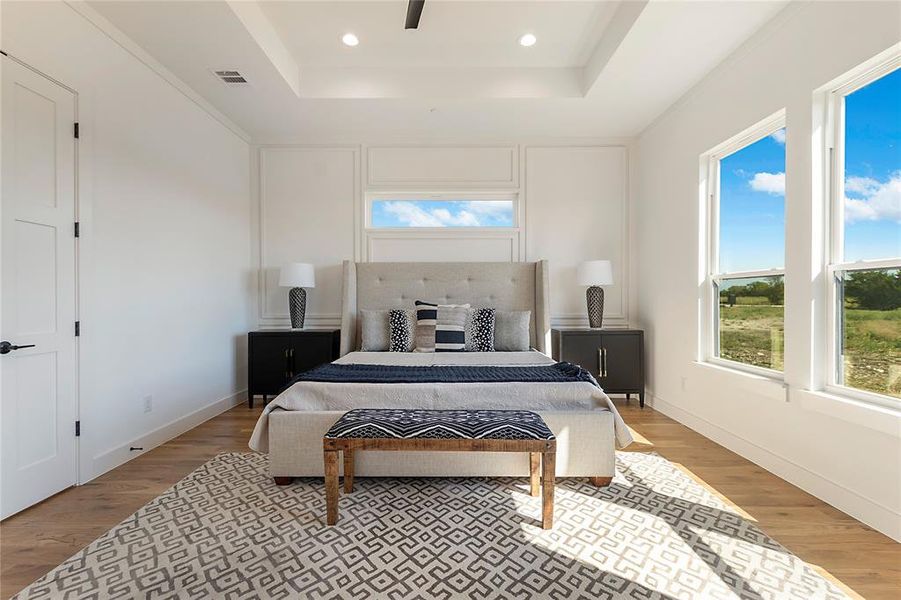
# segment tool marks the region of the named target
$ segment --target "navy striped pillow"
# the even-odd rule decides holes
[[[416,300],[415,304],[416,310],[415,351],[420,352],[465,352],[465,326],[469,305],[442,305]]]

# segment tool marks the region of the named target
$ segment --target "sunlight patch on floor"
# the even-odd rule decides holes
[[[670,461],[674,466],[691,479],[703,487],[709,492],[727,505],[731,511],[739,515],[745,519],[757,523],[757,519],[747,512],[741,506],[730,500],[730,499],[682,464],[674,461]]]

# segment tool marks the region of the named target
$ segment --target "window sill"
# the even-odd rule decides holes
[[[814,392],[836,399],[857,404],[863,406],[880,409],[899,414],[901,414],[901,400],[867,391],[836,385],[826,385],[822,391]]]
[[[746,391],[780,401],[787,401],[787,390],[782,373],[751,367],[745,368],[732,362],[715,359],[708,359],[703,361],[695,361],[694,364],[711,373],[732,378],[737,381],[739,386]]]
[[[861,426],[895,437],[901,437],[901,402],[895,407],[885,405],[886,401],[882,401],[878,404],[868,400],[862,400],[846,394],[846,389],[830,387],[823,391],[801,390],[795,392],[801,406],[807,410],[827,415],[834,418]]]
[[[784,380],[784,373],[769,369],[758,367],[714,357],[710,357],[705,360],[697,363],[717,369],[729,372],[736,373],[782,384]]]

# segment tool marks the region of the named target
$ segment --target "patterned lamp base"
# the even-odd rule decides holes
[[[586,293],[589,324],[591,328],[601,328],[603,319],[604,297],[604,292],[602,288],[598,286],[592,286],[588,288]]]
[[[306,292],[304,288],[291,288],[289,292],[289,305],[292,327],[294,329],[303,329],[305,316]]]

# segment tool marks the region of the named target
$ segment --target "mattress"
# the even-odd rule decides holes
[[[461,383],[358,383],[301,381],[292,385],[267,405],[257,423],[250,441],[250,448],[263,452],[268,451],[268,415],[275,410],[306,411],[345,411],[360,408],[403,408],[418,409],[570,411],[607,410],[613,413],[617,447],[623,447],[632,442],[631,435],[612,402],[600,388],[589,382],[547,382]],[[522,366],[555,364],[553,360],[538,351],[524,352],[495,352],[485,353],[469,352],[423,353],[352,352],[335,361],[340,364],[362,364],[420,366],[467,365],[476,366]]]

